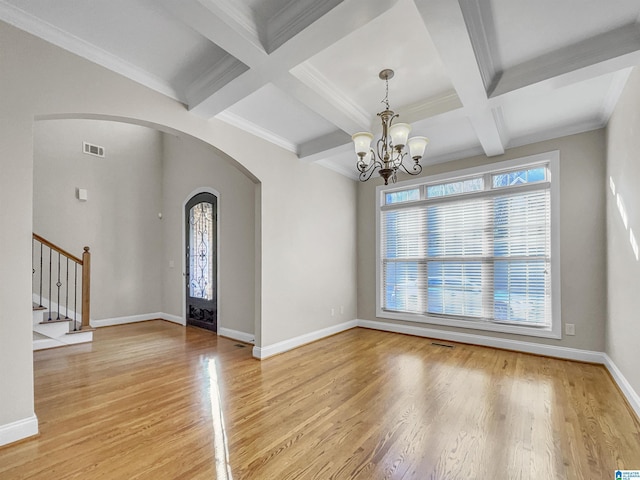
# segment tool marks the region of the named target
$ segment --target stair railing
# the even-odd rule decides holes
[[[48,321],[62,321],[73,320],[73,331],[77,331],[90,328],[90,264],[91,258],[88,245],[84,247],[82,258],[73,255],[37,234],[33,233],[32,248],[34,284],[34,292],[38,297],[39,307],[48,308]],[[80,296],[81,322],[77,322],[78,302]],[[54,296],[57,300],[57,308],[53,311]],[[80,270],[80,285],[78,285],[78,270]],[[74,303],[71,311],[70,301]]]

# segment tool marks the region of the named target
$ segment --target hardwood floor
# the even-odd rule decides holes
[[[452,349],[434,345],[427,339],[361,329],[354,329],[261,362],[251,358],[251,349],[203,330],[156,321],[96,330],[94,344],[34,352],[36,409],[41,431],[40,437],[0,449],[0,479],[224,479],[228,480],[341,479],[610,479],[615,469],[640,469],[640,425],[603,367],[460,344]]]

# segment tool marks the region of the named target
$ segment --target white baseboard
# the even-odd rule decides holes
[[[179,316],[174,315],[161,312],[155,314],[156,318],[160,318],[164,320],[184,326],[186,326],[186,322],[185,319]]]
[[[606,353],[603,353],[604,359],[604,364],[612,376],[639,419],[640,419],[640,397],[636,391],[633,388],[613,361]]]
[[[35,414],[30,417],[7,424],[4,425],[0,425],[0,446],[15,442],[38,434],[38,421]]]
[[[91,319],[90,322],[91,327],[96,328],[133,323],[157,319],[161,318],[159,313],[150,313],[148,314],[143,314],[128,316],[117,317],[102,319]]]
[[[305,334],[264,347],[259,347],[255,346],[253,349],[253,356],[261,360],[277,354],[282,353],[300,346],[320,339],[358,326],[358,320],[353,320],[343,323]]]
[[[459,332],[440,330],[426,327],[365,320],[357,320],[358,326],[372,329],[405,334],[442,340],[484,346],[547,356],[593,363],[604,364],[603,352],[598,352],[530,342],[521,341]]]
[[[218,326],[218,332],[217,330],[218,335],[226,337],[231,339],[240,341],[246,343],[255,344],[255,338],[253,334],[252,334]]]
[[[96,328],[140,322],[159,319],[165,320],[185,326],[186,322],[181,317],[161,312],[154,312],[156,313],[141,314],[129,316],[116,317],[96,320],[96,319],[89,320],[91,327]]]

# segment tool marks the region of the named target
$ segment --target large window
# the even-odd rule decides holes
[[[378,189],[378,316],[382,317],[551,337],[560,337],[558,231],[558,152],[553,152],[449,174],[422,178]]]

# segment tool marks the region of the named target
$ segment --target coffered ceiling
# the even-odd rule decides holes
[[[379,131],[377,116],[385,90],[377,72],[388,67],[396,72],[389,84],[390,107],[413,126],[413,134],[427,136],[431,140],[423,161],[426,165],[476,154],[499,155],[508,148],[605,126],[632,67],[640,63],[640,3],[636,0],[293,0],[21,0],[0,0],[1,19],[185,104],[193,115],[221,119],[297,154],[301,161],[318,163],[356,179],[350,135],[361,130]]]

